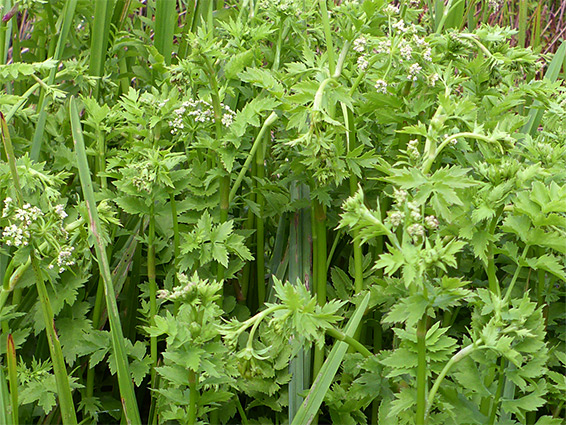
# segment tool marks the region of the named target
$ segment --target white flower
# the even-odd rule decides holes
[[[427,61],[431,62],[432,60],[432,56],[431,58],[432,53],[432,49],[429,47],[428,47],[423,54],[423,58]]]
[[[413,38],[414,41],[417,46],[422,47],[428,47],[428,43],[426,41],[424,37],[419,37],[416,35],[414,35]]]
[[[358,59],[357,62],[358,68],[361,72],[362,71],[366,70],[369,65],[369,61],[367,59],[365,55],[361,55]]]
[[[13,224],[4,228],[2,236],[5,239],[8,246],[16,246],[14,247],[27,246],[29,243],[30,233],[27,229],[27,226],[20,226]]]
[[[397,211],[395,211],[391,213],[389,217],[391,224],[394,228],[398,227],[403,221],[405,216],[403,212]]]
[[[418,63],[415,63],[409,67],[409,73],[407,77],[410,80],[415,81],[418,79],[418,75],[422,68]]]
[[[61,273],[65,270],[65,266],[71,266],[75,264],[75,262],[72,257],[73,257],[74,247],[67,247],[65,248],[61,248],[58,255],[56,262],[59,267],[59,272]]]
[[[13,201],[14,200],[10,197],[6,197],[4,201],[4,208],[2,213],[2,217],[7,217],[9,213],[9,211],[12,205]]]
[[[405,25],[404,21],[403,20],[399,20],[399,21],[393,24],[392,26],[393,28],[401,33],[405,33],[409,30]]]
[[[353,46],[353,50],[360,53],[364,52],[367,41],[367,40],[364,36],[360,36],[354,41]]]
[[[439,74],[437,73],[435,73],[431,75],[430,74],[429,81],[430,86],[434,87],[436,83],[440,78]]]
[[[439,224],[439,222],[437,218],[435,216],[431,215],[426,217],[425,218],[425,222],[428,227],[432,229],[434,229],[438,228]]]
[[[62,219],[66,218],[69,215],[65,212],[64,207],[62,204],[59,204],[55,206],[54,209],[57,215]]]
[[[417,223],[413,224],[407,228],[407,232],[413,237],[424,236],[425,232],[425,231],[424,227],[420,224]]]
[[[391,39],[386,39],[388,40],[381,41],[379,42],[377,47],[376,50],[377,53],[381,53],[390,54],[391,44]]]
[[[395,188],[393,190],[393,197],[395,200],[397,204],[403,204],[406,200],[408,195],[407,191],[406,191],[402,189],[399,190]]]
[[[400,49],[400,53],[403,59],[409,60],[412,58],[412,54],[413,50],[410,44],[405,42],[403,42],[403,44]]]
[[[381,79],[378,79],[375,84],[375,89],[380,93],[387,94],[387,90],[388,84],[385,80]]]
[[[415,159],[419,157],[420,153],[418,149],[418,143],[419,145],[418,139],[413,139],[408,142],[407,147],[407,151],[410,157],[414,158]]]
[[[391,4],[387,4],[389,5],[383,9],[384,13],[390,15],[398,14],[399,12],[399,7],[396,6]]]
[[[227,127],[228,127],[232,124],[233,120],[233,119],[232,115],[224,113],[222,119],[222,124]]]

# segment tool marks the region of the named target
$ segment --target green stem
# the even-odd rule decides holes
[[[472,343],[462,349],[451,358],[444,367],[441,372],[436,379],[433,386],[430,391],[426,405],[425,420],[427,419],[431,409],[433,405],[435,396],[438,391],[443,380],[454,364],[458,363],[460,361],[478,349],[487,348],[483,346],[478,346],[477,343]]]
[[[505,359],[503,356],[500,361],[499,370],[500,368],[500,376],[499,378],[495,396],[493,399],[493,401],[489,417],[488,425],[493,425],[495,422],[496,414],[498,410],[499,406],[499,402],[502,394],[505,382]]]
[[[239,397],[236,393],[235,400],[237,409],[240,415],[242,425],[249,425],[249,422],[246,415],[242,405],[239,399]]]
[[[511,281],[509,286],[507,289],[503,302],[506,303],[509,301],[509,298],[522,268],[522,263],[525,261],[530,245],[525,245],[523,252]]]
[[[419,321],[417,325],[417,351],[418,355],[417,378],[417,400],[416,421],[416,425],[424,425],[425,423],[426,402],[427,394],[427,370],[426,347],[427,317],[425,314]]]
[[[256,261],[258,308],[261,309],[265,301],[266,290],[265,283],[265,242],[263,214],[264,210],[265,200],[260,190],[258,191],[256,200],[259,208],[259,217],[257,217],[256,226]],[[265,176],[265,151],[266,143],[261,143],[256,153],[256,171],[259,182],[263,180]],[[263,140],[270,136],[268,133],[264,132]]]
[[[430,152],[425,152],[426,159],[423,164],[422,173],[426,175],[429,171],[435,160],[443,149],[450,143],[455,140],[462,137],[474,138],[480,140],[490,143],[494,143],[494,140],[487,136],[478,134],[471,132],[461,132],[448,137],[440,144],[438,148],[434,148],[430,149]]]
[[[327,51],[329,70],[330,75],[334,75],[335,69],[335,65],[334,50],[332,38],[332,32],[330,26],[326,0],[319,0],[320,7],[321,11],[321,18],[323,26],[324,32]]]
[[[188,420],[187,425],[195,425],[197,422],[198,400],[199,396],[198,385],[198,378],[195,371],[188,369],[189,392],[190,391],[189,395]]]
[[[263,144],[263,139],[265,136],[268,129],[278,118],[277,114],[273,111],[265,121],[253,144],[251,149],[234,183],[233,184],[229,194],[229,205],[233,202],[240,185],[246,173],[255,157],[257,151]]]
[[[322,306],[326,303],[327,270],[326,265],[327,250],[326,241],[326,214],[324,206],[318,200],[313,200],[314,230],[313,234],[314,238],[313,242],[315,246],[315,261],[314,288],[318,304]],[[324,362],[324,352],[322,348],[315,347],[314,355],[313,376],[317,376]]]
[[[153,199],[150,207],[149,220],[147,258],[147,270],[149,286],[150,321],[151,325],[155,327],[155,317],[157,313],[157,288],[155,262],[155,225],[154,204]],[[157,336],[151,336],[150,341],[150,353],[152,365],[151,378],[152,383],[154,382],[156,373],[155,368],[157,365]]]
[[[172,221],[173,227],[174,257],[174,262],[175,267],[179,258],[180,250],[180,236],[178,220],[177,209],[175,195],[171,190],[169,195],[171,206]]]
[[[58,395],[62,418],[65,424],[76,424],[77,422],[69,381],[62,351],[55,329],[54,317],[51,305],[38,262],[34,255],[33,249],[30,255],[30,260],[35,276],[39,299],[40,304],[45,326],[47,338],[55,376]],[[0,113],[0,124],[3,142],[12,178],[13,184],[15,187],[18,204],[21,208],[24,202],[24,198],[21,189],[19,177],[16,165],[16,161],[10,136],[4,116]]]
[[[339,330],[333,327],[326,329],[326,333],[337,340],[345,342],[349,344],[353,348],[360,353],[365,357],[370,357],[373,355],[365,346],[355,339],[350,336],[345,334]]]

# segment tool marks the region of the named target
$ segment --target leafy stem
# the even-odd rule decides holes
[[[490,143],[494,142],[494,140],[488,136],[483,135],[471,132],[460,132],[462,133],[457,133],[448,137],[436,148],[434,144],[431,144],[427,152],[425,152],[426,160],[424,161],[422,170],[424,175],[429,172],[435,160],[441,152],[445,147],[456,139],[464,137],[473,138],[484,141]]]
[[[475,351],[481,349],[490,348],[484,345],[480,345],[481,339],[463,348],[454,355],[451,358],[446,364],[439,375],[437,377],[430,391],[426,405],[425,416],[424,418],[425,424],[429,414],[434,402],[434,399],[443,380],[453,366],[460,361]]]
[[[507,289],[503,302],[506,303],[509,301],[509,298],[515,285],[519,275],[522,268],[523,263],[526,258],[530,245],[526,244],[524,249],[519,261],[516,269],[513,276],[508,288]]]

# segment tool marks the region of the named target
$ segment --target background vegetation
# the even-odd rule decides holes
[[[407,1],[243,0],[239,1],[155,0],[1,0],[0,60],[2,155],[0,165],[1,230],[0,291],[0,423],[364,424],[564,424],[566,345],[566,184],[565,3],[549,1]]]

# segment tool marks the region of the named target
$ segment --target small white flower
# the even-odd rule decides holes
[[[408,195],[407,191],[406,191],[402,189],[399,190],[395,188],[393,190],[393,197],[395,200],[397,204],[403,204],[406,200]]]
[[[427,61],[431,62],[432,60],[432,49],[429,47],[428,47],[423,54],[423,58]]]
[[[232,115],[224,113],[222,119],[222,124],[227,127],[228,127],[232,124],[233,120]]]
[[[402,224],[404,219],[405,215],[403,212],[397,211],[395,211],[390,214],[389,218],[392,226],[395,228]]]
[[[393,28],[401,33],[405,33],[410,29],[405,26],[405,22],[403,20],[399,20],[399,21],[393,24],[392,26]]]
[[[380,93],[387,94],[387,90],[388,84],[385,80],[381,79],[378,79],[375,84],[375,89]]]
[[[413,38],[414,41],[417,46],[422,47],[428,47],[428,43],[426,41],[424,37],[420,37],[416,35],[414,35]]]
[[[409,60],[412,58],[412,54],[413,50],[410,44],[405,42],[404,42],[400,49],[400,53],[403,59]]]
[[[369,65],[369,61],[367,59],[365,55],[361,55],[358,59],[357,62],[358,68],[361,72],[362,71],[366,70]]]
[[[422,69],[422,67],[417,63],[415,63],[409,67],[409,73],[407,77],[410,80],[415,81],[418,79],[418,75]]]
[[[396,6],[392,4],[388,4],[388,6],[383,9],[385,10],[383,10],[385,14],[390,15],[398,14],[399,12],[399,7]]]
[[[413,139],[408,142],[407,147],[407,151],[410,157],[416,159],[419,157],[420,153],[418,149],[418,143],[419,145],[418,139]]]
[[[354,41],[353,46],[353,50],[360,53],[364,52],[366,44],[367,44],[367,40],[364,36],[360,36]]]
[[[415,237],[424,236],[425,232],[424,228],[421,224],[415,223],[413,224],[407,228],[407,232],[412,236]]]
[[[377,53],[381,53],[390,54],[391,48],[391,39],[387,39],[379,42],[377,48],[376,46],[376,51]]]
[[[435,216],[431,215],[425,217],[425,222],[428,227],[432,229],[434,229],[438,228],[439,224],[439,222],[437,218]]]
[[[59,204],[55,206],[54,209],[57,215],[62,219],[66,218],[69,215],[65,212],[64,207],[62,204]]]
[[[429,81],[430,86],[434,87],[436,83],[440,78],[439,74],[437,73],[435,73],[431,75],[430,74]]]

